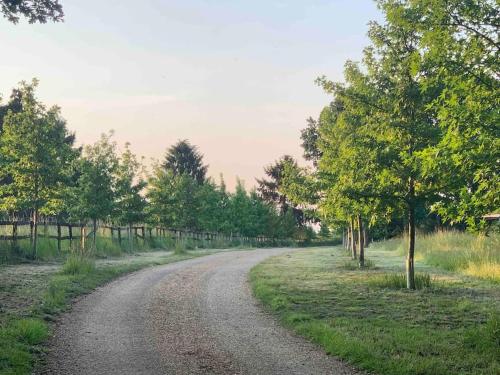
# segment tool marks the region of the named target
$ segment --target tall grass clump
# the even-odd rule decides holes
[[[441,231],[430,234],[422,235],[417,239],[417,252],[421,254],[425,262],[431,265],[452,271],[458,271],[473,276],[497,282],[500,282],[500,236],[497,234],[492,234],[488,236],[481,234],[478,235],[464,232],[450,231]]]
[[[477,234],[448,230],[450,231],[441,231],[425,234],[417,234],[416,245],[416,258],[422,260],[427,264],[447,270],[461,273],[495,282],[500,282],[500,235],[497,233],[493,233],[488,236],[481,234]],[[395,251],[402,255],[406,255],[407,247],[407,237],[398,237],[389,240],[373,243],[370,247],[375,250]]]
[[[185,244],[181,241],[178,241],[175,245],[174,250],[174,254],[179,255],[185,254],[186,252],[186,248]]]
[[[72,255],[66,261],[61,270],[61,273],[65,275],[72,275],[89,274],[95,270],[95,264],[94,260],[87,257],[82,256]]]

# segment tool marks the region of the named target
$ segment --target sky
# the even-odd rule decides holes
[[[130,142],[133,151],[149,160],[162,159],[167,148],[180,139],[187,139],[203,153],[211,176],[217,179],[221,172],[229,188],[234,187],[237,175],[250,188],[255,185],[255,177],[263,177],[263,168],[286,153],[301,159],[300,129],[304,128],[308,117],[316,117],[330,99],[313,81],[324,74],[332,80],[341,81],[345,60],[361,60],[363,48],[368,44],[367,23],[381,17],[372,0],[84,0],[60,0],[65,12],[65,22],[30,25],[24,20],[15,26],[0,17],[0,95],[6,99],[18,82],[36,77],[40,80],[38,98],[48,105],[59,105],[71,131],[76,132],[77,142],[83,144],[96,142],[102,132],[115,131],[114,139],[120,144]]]

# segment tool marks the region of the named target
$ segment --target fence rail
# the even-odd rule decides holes
[[[115,226],[107,224],[98,224],[97,229],[103,236],[107,230],[109,237],[121,243],[123,239],[145,240],[148,238],[168,238],[178,241],[184,240],[203,241],[233,241],[260,243],[264,243],[272,241],[274,239],[264,236],[250,237],[237,234],[229,234],[205,231],[198,231],[168,228],[159,226],[140,225],[126,226]],[[38,223],[39,230],[36,238],[47,238],[57,240],[57,248],[61,249],[61,242],[65,240],[80,240],[82,248],[85,246],[85,239],[93,235],[93,227],[85,223],[76,223],[56,222],[53,220],[47,220]],[[34,222],[25,220],[19,221],[0,220],[0,227],[3,227],[0,233],[0,241],[12,241],[14,244],[21,240],[33,240],[34,236]],[[27,234],[21,234],[22,229],[29,228]],[[48,233],[55,228],[55,234]],[[63,227],[66,233],[63,236]],[[92,229],[87,232],[87,228]]]

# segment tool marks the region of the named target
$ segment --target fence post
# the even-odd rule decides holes
[[[81,227],[81,247],[82,255],[85,251],[85,245],[86,231],[86,227],[87,226],[83,225]]]
[[[12,244],[14,249],[16,250],[17,248],[17,237],[18,229],[17,222],[13,222],[12,235],[13,239]]]
[[[30,222],[30,245],[33,246],[33,242],[34,238],[33,236],[34,232],[34,223],[32,219]]]
[[[61,226],[59,222],[57,222],[57,247],[58,253],[61,253]]]
[[[70,244],[70,249],[72,249],[73,235],[72,230],[72,226],[70,225],[68,225],[68,232]]]

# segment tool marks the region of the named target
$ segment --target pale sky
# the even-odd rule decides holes
[[[335,80],[341,80],[344,62],[348,59],[359,60],[368,41],[366,35],[368,21],[381,17],[372,0],[61,0],[65,13],[65,23],[30,25],[24,20],[15,26],[0,17],[0,94],[6,99],[20,80],[40,79],[38,97],[48,105],[59,104],[70,129],[76,132],[78,143],[92,143],[104,132],[114,129],[117,143],[131,142],[133,152],[148,158],[163,158],[166,148],[180,139],[188,139],[200,149],[210,167],[209,174],[217,179],[222,172],[229,187],[234,186],[236,175],[245,180],[247,187],[255,185],[255,177],[263,176],[263,167],[286,153],[301,158],[300,133],[308,116],[316,117],[330,99],[313,83],[316,77],[323,75]]]

